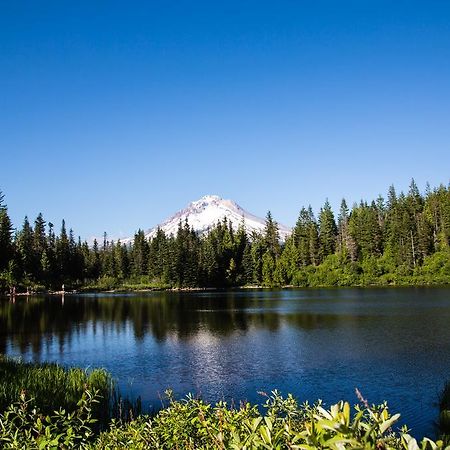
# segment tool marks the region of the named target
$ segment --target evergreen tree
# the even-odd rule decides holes
[[[263,285],[268,286],[275,286],[275,281],[276,261],[271,252],[267,250],[263,255],[262,268],[262,277]]]
[[[33,247],[33,231],[30,225],[29,221],[26,216],[21,230],[17,236],[17,265],[23,277],[27,282],[31,281],[34,277],[35,261]]]
[[[266,216],[265,227],[263,241],[264,250],[261,271],[262,269],[262,280],[264,285],[269,286],[274,285],[276,264],[281,252],[279,232],[277,223],[273,220],[270,210]]]
[[[420,225],[425,226],[425,223],[420,224],[421,220],[421,214],[423,210],[423,200],[414,179],[412,179],[406,199],[405,204],[408,214],[409,241],[411,246],[409,254],[409,258],[414,268],[421,257],[421,253],[419,247],[419,229]],[[421,245],[425,244],[423,241]]]
[[[70,273],[70,244],[66,229],[65,221],[63,218],[62,222],[60,234],[56,239],[56,268],[57,272],[56,276],[59,281],[63,283],[69,281]]]
[[[221,278],[219,272],[218,252],[218,248],[214,231],[213,229],[204,239],[200,254],[201,274],[201,284],[204,286],[220,286],[220,282]]]
[[[149,247],[143,230],[138,230],[134,237],[131,255],[132,263],[132,272],[135,276],[139,276],[144,275],[148,273],[148,265]]]
[[[242,221],[238,228],[237,232],[234,239],[233,259],[234,259],[236,266],[236,276],[233,284],[243,285],[248,283],[247,277],[249,269],[244,266],[247,264],[251,261],[248,259],[244,261],[245,254],[247,250],[247,258],[251,255],[250,250],[250,243],[247,236],[245,229],[244,222]]]
[[[45,272],[47,275],[47,279],[52,286],[54,285],[58,277],[57,269],[56,246],[56,238],[53,223],[49,222],[48,226],[47,245],[46,256],[43,261],[41,259],[41,266],[42,262],[46,265]]]
[[[308,210],[303,207],[300,212],[299,216],[293,231],[293,237],[294,245],[296,246],[298,255],[298,266],[306,266],[310,265],[312,261],[311,256],[310,241],[311,233],[311,229],[314,225],[313,224],[312,210],[310,206]]]
[[[46,223],[43,218],[42,213],[39,213],[36,219],[34,224],[33,237],[34,269],[35,274],[37,279],[46,279],[48,275],[48,270],[50,269],[48,257],[46,253],[47,251],[47,240],[45,226],[46,228]],[[42,267],[44,263],[45,267]]]
[[[266,252],[268,252],[274,261],[277,259],[280,254],[280,242],[279,231],[277,222],[273,220],[272,216],[270,211],[268,211],[265,222],[264,239],[264,244]]]
[[[401,210],[394,186],[390,185],[388,192],[387,208],[385,232],[386,233],[385,240],[386,252],[388,257],[393,260],[397,266],[402,261],[400,245],[401,239]]]
[[[323,208],[322,208],[320,212],[319,219],[319,237],[321,253],[323,259],[329,255],[334,254],[336,247],[337,228],[333,212],[327,198]]]
[[[356,257],[361,260],[373,256],[380,256],[382,252],[381,231],[379,227],[377,209],[374,201],[370,207],[366,202],[361,202],[359,206],[354,205],[349,221],[349,234],[356,247],[351,250],[356,251]]]
[[[321,261],[319,233],[318,225],[313,214],[311,206],[309,206],[308,211],[309,220],[308,221],[308,239],[309,255],[310,263],[314,266],[319,265]]]
[[[256,283],[258,285],[262,285],[263,281],[263,256],[265,253],[265,244],[262,236],[254,233],[252,237],[252,241],[251,252],[252,256],[253,276],[253,283]]]
[[[168,250],[167,237],[162,229],[158,228],[156,234],[150,243],[149,250],[149,259],[148,268],[150,277],[153,279],[163,283],[167,283],[168,281],[167,276],[168,272],[167,268],[168,258]]]
[[[241,268],[240,277],[238,281],[238,285],[247,285],[253,283],[253,278],[254,270],[252,252],[252,247],[249,242],[244,249]]]
[[[275,280],[276,283],[282,285],[291,284],[301,264],[300,263],[299,252],[297,247],[295,244],[295,238],[292,234],[287,240],[285,244],[281,255],[277,262],[277,266]]]
[[[10,261],[12,261],[14,254],[14,248],[12,238],[13,231],[13,227],[7,211],[7,207],[4,201],[4,195],[0,190],[0,273],[4,270],[8,269]]]
[[[349,220],[349,210],[345,199],[342,199],[339,212],[338,219],[338,226],[337,251],[345,257],[349,251],[349,232],[348,228]]]
[[[116,276],[122,280],[126,279],[130,274],[130,265],[129,258],[126,245],[121,243],[119,239],[115,247],[114,256],[114,264]]]
[[[101,272],[101,263],[100,254],[98,246],[98,243],[96,239],[94,239],[92,250],[89,253],[87,264],[87,279],[97,280],[100,276]]]

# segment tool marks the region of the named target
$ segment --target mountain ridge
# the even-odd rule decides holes
[[[144,233],[145,237],[150,240],[155,236],[158,229],[162,230],[168,235],[176,235],[180,221],[184,224],[187,219],[188,224],[200,235],[207,233],[212,228],[225,218],[232,224],[233,229],[237,230],[241,222],[249,235],[253,232],[262,232],[265,227],[265,219],[259,217],[245,210],[233,200],[224,199],[217,195],[205,195],[199,199],[191,202],[184,208],[178,211],[155,227],[147,229]],[[291,232],[291,229],[282,224],[278,224],[279,228],[280,240],[284,242]],[[120,241],[126,243],[131,242],[133,238],[127,238]]]

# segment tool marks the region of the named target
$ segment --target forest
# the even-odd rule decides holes
[[[407,193],[397,194],[394,186],[389,187],[386,199],[381,196],[370,202],[363,200],[350,206],[344,198],[336,216],[327,200],[316,216],[310,206],[301,209],[292,233],[285,242],[280,242],[277,223],[268,211],[264,233],[248,235],[242,223],[236,230],[226,219],[218,223],[205,235],[197,235],[187,222],[179,224],[177,235],[168,236],[160,229],[151,241],[146,240],[143,230],[136,231],[132,244],[109,240],[105,232],[102,242],[94,241],[92,245],[75,237],[74,231],[67,228],[64,219],[58,232],[40,213],[32,224],[26,216],[20,228],[14,228],[9,216],[4,194],[0,190],[0,290],[5,292],[14,287],[19,291],[58,289],[64,284],[67,289],[93,289],[196,288],[208,287],[223,288],[249,286],[297,286],[306,287],[329,286],[410,285],[448,284],[450,280],[450,186],[441,185],[433,189],[428,185],[422,194],[413,179]]]

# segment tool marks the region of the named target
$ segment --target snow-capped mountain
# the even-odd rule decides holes
[[[157,226],[145,232],[146,238],[151,239],[156,235],[158,227],[162,229],[167,235],[171,234],[176,235],[180,221],[184,224],[187,219],[189,225],[198,233],[202,234],[214,227],[217,223],[225,218],[232,223],[233,227],[236,231],[242,221],[247,232],[250,233],[254,231],[259,232],[263,232],[265,225],[265,220],[254,215],[246,211],[233,201],[223,199],[215,195],[206,195],[198,200],[190,203],[186,208],[181,210]],[[291,232],[289,228],[278,223],[280,238],[283,242]],[[132,239],[121,240],[124,242],[131,241]]]

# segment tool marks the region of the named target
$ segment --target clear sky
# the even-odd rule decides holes
[[[446,1],[260,1],[54,1],[20,1],[0,2],[0,189],[4,192],[14,224],[20,226],[26,213],[33,221],[39,210],[59,227],[62,217],[83,239],[101,235],[105,229],[112,237],[131,235],[137,228],[149,228],[202,195],[215,194],[232,199],[251,212],[263,216],[269,208],[278,221],[293,226],[301,206],[310,203],[317,212],[327,196],[336,211],[343,196],[351,203],[362,198],[372,200],[392,183],[400,190],[406,190],[413,176],[422,190],[428,180],[433,187],[450,179],[450,3]]]

